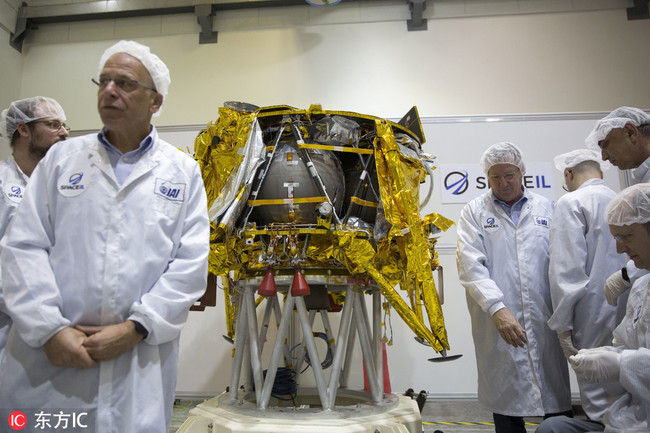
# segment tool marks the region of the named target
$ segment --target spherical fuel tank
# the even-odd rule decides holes
[[[322,197],[315,180],[310,173],[294,142],[280,142],[271,162],[269,168],[256,200],[266,200],[314,198]],[[345,185],[343,169],[339,160],[331,151],[308,149],[309,155],[331,201],[337,214],[340,214],[345,194]],[[272,204],[256,206],[251,216],[251,220],[255,221],[258,225],[266,225],[272,223],[284,223],[309,224],[318,222],[316,210],[320,202],[309,202],[296,204]]]

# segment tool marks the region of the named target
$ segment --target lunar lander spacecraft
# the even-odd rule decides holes
[[[209,272],[221,278],[224,289],[228,336],[234,345],[230,385],[225,393],[197,406],[179,432],[422,432],[418,407],[412,399],[384,391],[383,318],[392,308],[413,331],[417,340],[445,358],[449,346],[434,276],[437,267],[436,236],[454,223],[435,212],[421,217],[421,210],[431,196],[431,181],[427,193],[420,194],[420,186],[433,171],[431,156],[422,153],[423,135],[415,107],[399,122],[356,113],[324,110],[316,104],[307,109],[278,106],[259,108],[234,101],[219,109],[219,118],[198,135],[193,150],[203,172],[212,224]],[[357,341],[363,356],[368,390],[353,390],[348,387],[351,357]],[[306,366],[312,370],[315,387],[302,387],[299,383]],[[291,344],[291,328],[299,329],[299,344]],[[326,355],[315,344],[322,339],[327,345]],[[339,326],[335,332],[329,320],[334,313]],[[268,332],[273,318],[276,326],[274,340]],[[271,345],[270,356],[261,356],[265,344]]]

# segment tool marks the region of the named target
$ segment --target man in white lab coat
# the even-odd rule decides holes
[[[206,289],[209,226],[205,191],[197,162],[160,138],[150,122],[153,114],[159,111],[170,82],[168,68],[145,45],[123,40],[106,50],[100,61],[98,109],[104,128],[98,133],[70,139],[63,145],[54,145],[35,170],[24,199],[2,243],[2,266],[5,302],[13,322],[0,370],[0,400],[5,420],[15,411],[23,412],[28,426],[38,431],[51,429],[65,417],[68,431],[168,433],[172,410],[178,363],[179,334],[187,318],[189,308]]]
[[[625,316],[620,325],[614,331],[612,345],[582,350],[568,359],[578,376],[587,381],[619,387],[615,401],[606,410],[602,418],[604,425],[597,425],[589,421],[559,417],[544,421],[536,433],[576,433],[604,431],[609,432],[650,432],[650,332],[650,273],[638,278],[630,291]],[[629,255],[639,269],[650,270],[650,187],[650,183],[635,184],[621,192],[608,205],[605,212],[605,219],[615,240],[618,251]]]
[[[465,287],[470,315],[478,369],[478,397],[481,404],[493,413],[496,432],[525,432],[524,416],[552,416],[562,413],[571,414],[571,408],[567,365],[555,334],[546,324],[552,312],[548,278],[549,254],[549,233],[552,219],[553,207],[549,200],[524,188],[522,182],[525,169],[521,151],[512,143],[497,143],[486,150],[481,159],[481,168],[487,176],[491,190],[468,203],[462,210],[457,229],[458,237],[457,260],[460,282]]]
[[[10,221],[23,197],[24,190],[31,174],[38,163],[54,143],[64,140],[68,137],[65,114],[59,103],[53,99],[40,96],[13,101],[0,115],[0,137],[3,141],[7,141],[12,151],[12,155],[4,161],[0,161],[0,239],[4,236]],[[0,361],[2,356],[8,335],[11,321],[5,311],[2,299],[2,286],[0,282]]]
[[[608,305],[603,290],[605,279],[625,265],[625,255],[617,253],[615,242],[604,219],[605,208],[616,194],[604,184],[601,163],[606,170],[609,164],[601,161],[599,152],[591,149],[578,149],[553,158],[556,168],[564,174],[565,182],[568,192],[556,202],[550,234],[550,261],[549,274],[553,313],[547,325],[557,333],[566,357],[576,354],[579,349],[597,347],[610,344],[613,331],[625,315],[625,303],[627,296],[619,300],[618,307]],[[591,420],[599,421],[618,390],[606,385],[593,384],[578,378],[582,407]]]
[[[598,121],[586,140],[587,147],[600,151],[603,160],[609,161],[622,170],[630,170],[634,184],[641,183],[650,183],[650,115],[637,108],[624,106],[614,110],[602,119]],[[611,274],[607,280],[604,289],[609,305],[617,305],[617,298],[630,288],[635,279],[647,273],[647,271],[639,269],[630,260],[626,266]]]
[[[631,169],[634,183],[650,183],[650,114],[634,107],[619,107],[597,122],[595,126],[585,141],[587,147],[601,152],[602,159],[610,162],[621,170]]]

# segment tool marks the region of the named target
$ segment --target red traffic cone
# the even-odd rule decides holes
[[[294,276],[293,282],[291,288],[291,295],[294,297],[308,295],[310,294],[310,289],[306,281],[298,266],[296,269]]]
[[[392,393],[388,366],[386,346],[386,343],[382,343],[383,370],[383,379],[384,393]],[[363,362],[364,387],[364,391],[370,392],[370,388],[366,370],[365,367],[365,362]]]
[[[262,283],[258,289],[258,295],[268,297],[276,296],[277,292],[276,285],[274,279],[273,269],[270,266],[263,279]]]

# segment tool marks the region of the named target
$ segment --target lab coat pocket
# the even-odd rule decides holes
[[[548,228],[544,227],[539,227],[539,226],[535,228],[535,234],[539,237],[545,238],[548,239],[550,235],[550,231]]]
[[[543,239],[548,243],[548,239],[550,234],[551,219],[547,217],[541,216],[533,215],[533,221],[535,229],[534,232],[537,237]]]
[[[159,196],[154,196],[153,201],[152,208],[157,214],[161,214],[172,220],[176,220],[179,216],[182,205],[182,202],[175,201],[169,200],[163,197]]]

